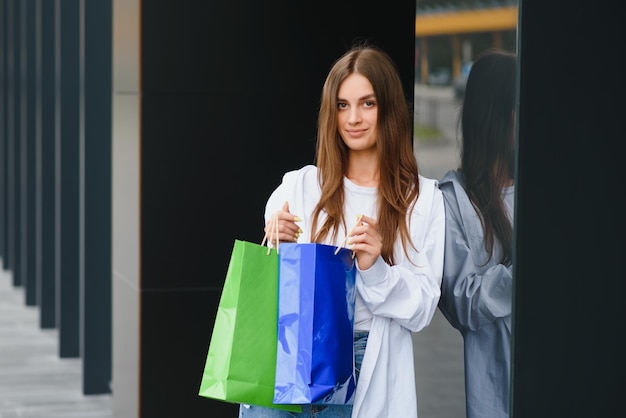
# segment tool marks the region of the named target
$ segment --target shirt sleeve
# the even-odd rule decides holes
[[[434,187],[428,207],[418,206],[411,216],[411,232],[417,249],[409,248],[409,259],[405,257],[402,250],[396,251],[399,261],[397,265],[391,266],[385,263],[381,257],[367,270],[358,270],[357,279],[357,289],[372,314],[390,318],[402,326],[414,332],[421,330],[430,323],[438,304],[443,271],[443,262],[445,231],[445,215],[442,195],[435,182],[428,185]]]
[[[317,168],[312,165],[306,165],[300,169],[287,172],[283,175],[281,182],[273,191],[270,195],[266,203],[264,215],[265,226],[274,214],[282,208],[285,202],[289,203],[290,212],[302,218],[304,220],[298,223],[304,232],[297,242],[310,242],[310,235],[308,222],[313,209],[319,200],[320,191],[317,181]]]
[[[491,323],[498,318],[510,317],[512,301],[512,267],[499,264],[492,258],[485,266],[477,265],[476,260],[487,260],[487,256],[482,239],[479,245],[471,246],[467,236],[467,229],[462,220],[480,222],[478,218],[462,217],[460,208],[453,188],[444,191],[444,197],[446,217],[445,250],[444,268],[441,299],[439,305],[441,311],[451,324],[460,331],[464,328],[475,330],[486,324]],[[473,249],[480,252],[480,254],[472,254]]]

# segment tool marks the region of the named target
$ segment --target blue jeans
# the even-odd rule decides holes
[[[302,405],[302,412],[298,413],[271,408],[251,405],[240,405],[238,418],[350,418],[352,413],[352,405],[320,405],[314,404],[312,405]],[[355,375],[358,385],[358,379],[368,336],[368,332],[355,332],[354,337]]]

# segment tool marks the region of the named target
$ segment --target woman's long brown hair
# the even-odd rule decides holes
[[[516,85],[516,59],[513,53],[497,50],[488,50],[476,59],[469,74],[461,114],[462,147],[461,160],[461,170],[465,179],[465,189],[482,222],[485,248],[491,260],[495,243],[500,243],[502,249],[501,264],[510,265],[512,261],[512,223],[507,214],[502,197],[502,188],[513,177],[515,141],[514,136]]]
[[[338,128],[337,96],[340,85],[350,74],[359,73],[370,81],[378,104],[377,141],[379,172],[377,223],[383,242],[381,255],[388,264],[395,265],[394,244],[399,234],[406,255],[408,245],[414,246],[410,236],[407,215],[412,209],[419,194],[418,168],[412,145],[412,121],[408,104],[396,66],[387,54],[374,46],[361,45],[354,47],[335,62],[328,75],[323,88],[318,123],[316,162],[321,190],[321,197],[313,213],[312,230],[313,242],[322,242],[330,235],[335,242],[340,227],[348,231],[343,212],[344,206],[343,180],[347,170],[349,150],[340,136]],[[328,216],[321,228],[317,231],[318,218],[323,211]]]

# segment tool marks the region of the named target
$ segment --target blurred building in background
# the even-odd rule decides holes
[[[467,69],[478,54],[486,49],[497,48],[515,51],[518,19],[518,0],[416,0],[415,41],[415,69],[416,83],[437,86],[449,86],[463,77],[463,69]]]

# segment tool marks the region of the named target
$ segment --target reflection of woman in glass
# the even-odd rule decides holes
[[[446,230],[444,272],[439,308],[451,324],[460,331],[464,339],[465,381],[467,418],[485,418],[509,417],[511,340],[513,203],[514,199],[513,177],[515,138],[514,130],[515,120],[516,56],[504,51],[489,50],[480,55],[472,66],[467,83],[461,114],[462,147],[460,168],[445,175],[440,184],[446,208]]]

